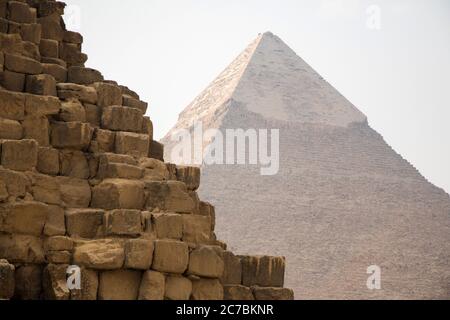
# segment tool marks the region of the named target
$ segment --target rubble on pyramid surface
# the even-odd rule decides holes
[[[293,299],[293,290],[283,288],[285,258],[236,256],[214,235],[215,219],[214,206],[200,200],[197,191],[201,178],[198,168],[178,167],[163,161],[163,145],[153,140],[153,123],[146,115],[148,106],[135,92],[112,81],[106,81],[100,71],[85,66],[88,57],[82,50],[83,37],[78,33],[66,30],[62,17],[65,3],[51,0],[0,1],[0,299],[30,299],[85,300],[108,299],[131,300],[194,299]],[[81,287],[70,289],[67,276],[73,266],[79,266]],[[270,262],[263,271],[257,267],[261,258]]]

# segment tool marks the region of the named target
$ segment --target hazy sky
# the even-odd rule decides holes
[[[80,31],[85,37],[84,50],[89,56],[88,66],[101,70],[106,78],[116,80],[135,90],[150,103],[149,114],[154,122],[155,136],[158,140],[175,124],[179,114],[260,32],[271,31],[279,36],[305,60],[367,116],[372,127],[382,134],[388,143],[414,165],[432,182],[450,192],[450,0],[322,0],[127,0],[66,0],[69,6],[66,10],[66,21],[69,28]]]

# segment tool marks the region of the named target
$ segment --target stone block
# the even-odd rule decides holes
[[[72,251],[74,246],[74,243],[72,239],[68,237],[64,236],[53,236],[55,237],[50,237],[45,240],[44,245],[46,251]]]
[[[13,72],[8,70],[3,70],[5,71],[0,72],[0,86],[4,87],[7,90],[18,92],[23,92],[25,88],[25,85],[26,75],[22,73]]]
[[[200,174],[201,176],[200,168],[196,167],[182,166],[177,166],[176,174],[177,176],[177,180],[185,183],[188,189],[189,190],[194,191],[198,189],[200,185]]]
[[[69,83],[57,83],[57,94],[60,99],[66,99],[66,100],[71,98],[76,99],[84,103],[95,104],[97,103],[97,91],[92,87],[77,84]]]
[[[49,205],[48,207],[49,209],[48,216],[44,229],[44,235],[47,236],[52,236],[65,235],[66,233],[65,219],[64,214],[64,210],[59,206],[53,205]]]
[[[51,124],[51,143],[54,147],[58,148],[84,150],[88,148],[92,137],[93,131],[89,124],[78,122],[56,122]]]
[[[48,96],[57,96],[56,85],[56,81],[54,77],[50,75],[46,74],[39,74],[37,75],[28,75],[26,78],[26,86],[25,91],[32,94]]]
[[[198,215],[183,215],[183,241],[200,244],[205,244],[211,242],[211,222],[210,217]]]
[[[31,185],[31,181],[27,175],[21,172],[0,168],[0,179],[5,183],[7,190],[8,194],[13,197],[19,197],[24,198]]]
[[[224,271],[224,262],[219,252],[218,248],[213,247],[209,246],[201,246],[198,247],[190,253],[188,272],[189,274],[207,278],[217,278],[221,277]]]
[[[152,264],[153,258],[154,245],[152,240],[140,239],[132,239],[127,241],[125,245],[125,268],[132,269],[143,270],[149,270]]]
[[[166,240],[156,240],[155,245],[153,261],[152,269],[157,271],[178,274],[183,274],[186,270],[188,266],[189,254],[188,244],[182,242]]]
[[[40,52],[43,57],[54,58],[59,58],[59,45],[58,41],[49,39],[41,39],[39,46]]]
[[[144,177],[145,181],[164,181],[170,179],[170,174],[166,164],[158,160],[149,158],[141,158],[138,165],[144,169]]]
[[[146,271],[143,275],[139,291],[139,295],[138,299],[141,300],[153,301],[156,300],[164,300],[165,294],[165,276],[161,273],[154,271]]]
[[[25,112],[27,115],[42,116],[55,115],[59,113],[61,106],[60,100],[56,97],[35,95],[28,94],[23,96],[26,96],[25,103]]]
[[[106,209],[136,209],[140,210],[143,208],[144,200],[144,184],[139,181],[120,179],[107,179],[100,184],[93,188],[92,206],[94,207]]]
[[[102,227],[103,227],[104,211],[97,209],[68,209],[65,213],[66,222],[67,230],[68,235],[72,237],[79,237],[88,239],[92,239],[103,232]]]
[[[64,61],[58,58],[44,57],[45,56],[41,57],[41,62],[47,64],[55,64],[65,68],[66,70],[67,68],[67,63]]]
[[[67,82],[67,69],[64,67],[57,64],[51,63],[43,63],[42,65],[43,71],[41,71],[45,74],[48,74],[54,77],[57,83],[66,82]]]
[[[56,178],[50,176],[34,173],[27,173],[32,182],[31,192],[33,197],[36,201],[43,202],[47,204],[51,204],[58,205],[61,203],[60,189],[58,181]]]
[[[29,171],[36,167],[37,163],[38,143],[34,140],[6,140],[2,142],[1,165],[8,169],[19,171]]]
[[[278,288],[256,287],[252,287],[253,293],[256,301],[257,300],[267,301],[270,300],[294,300],[294,294],[293,290],[284,288]]]
[[[145,114],[147,112],[148,104],[147,102],[141,101],[140,100],[128,95],[123,95],[122,98],[122,105],[127,107],[134,108],[140,110],[141,114]]]
[[[57,41],[62,41],[64,32],[63,27],[61,24],[61,17],[56,11],[55,13],[48,15],[47,16],[38,18],[38,23],[41,24],[42,28],[42,38],[45,39],[49,39]]]
[[[102,179],[112,178],[135,179],[142,179],[144,170],[140,167],[127,164],[119,163],[112,163],[101,161],[105,158],[100,157],[99,167],[98,173],[98,177]]]
[[[14,294],[15,288],[15,267],[6,260],[0,258],[0,300],[7,300],[12,298]]]
[[[61,44],[60,42],[60,50],[59,48],[60,59],[61,59],[67,62],[69,66],[84,66],[85,61],[86,62],[88,58],[86,54],[82,53],[80,49],[80,46],[77,44],[66,43],[62,42]]]
[[[104,221],[105,229],[107,235],[128,236],[138,236],[142,232],[141,219],[141,212],[138,210],[114,210],[106,213]]]
[[[30,115],[31,116],[26,116],[22,123],[24,138],[27,139],[32,139],[36,141],[39,146],[49,146],[50,140],[50,131],[48,118],[46,116]]]
[[[157,182],[146,182],[145,185],[147,195],[146,208],[153,210],[158,208],[167,212],[182,213],[192,213],[195,207],[195,205],[192,199],[189,195],[185,184],[177,181]]]
[[[38,300],[41,298],[42,286],[42,275],[43,271],[42,266],[36,265],[25,265],[17,267],[15,274],[15,293],[14,297],[21,300]]]
[[[38,155],[37,170],[43,174],[52,175],[58,175],[60,167],[59,162],[59,151],[55,149],[47,147],[39,147],[38,151]]]
[[[117,132],[115,140],[115,152],[119,154],[124,154],[131,155],[135,157],[145,157],[148,152],[149,144],[149,140],[147,135],[128,132]]]
[[[253,292],[252,292],[251,288],[246,287],[241,285],[224,285],[223,290],[224,288],[224,300],[231,301],[239,300],[243,301],[247,301],[254,300]]]
[[[88,179],[90,175],[90,170],[89,166],[88,161],[85,154],[80,151],[76,151],[62,150],[60,153],[60,174],[65,176],[82,179]]]
[[[49,264],[44,268],[43,275],[43,288],[44,298],[47,300],[68,300],[70,297],[70,292],[67,286],[66,273],[68,265],[63,265]]]
[[[72,256],[70,252],[68,251],[49,251],[47,252],[46,253],[46,260],[48,263],[55,264],[59,264],[57,265],[64,264],[69,265],[71,262]]]
[[[8,4],[8,19],[14,22],[21,23],[35,23],[36,21],[36,12],[30,9],[30,8],[27,3],[19,1],[9,1]]]
[[[110,240],[95,240],[80,244],[75,247],[74,256],[74,264],[80,266],[95,270],[111,270],[120,269],[123,267],[125,255],[123,246],[118,241]]]
[[[5,53],[4,58],[4,67],[9,70],[14,72],[34,75],[42,73],[42,67],[41,63],[33,59],[23,56]]]
[[[92,141],[90,148],[90,151],[94,153],[100,153],[111,152],[114,150],[115,138],[115,133],[111,131],[97,128],[95,128],[95,129]]]
[[[39,45],[41,38],[42,32],[42,28],[40,24],[33,23],[31,24],[22,24],[20,30],[20,34],[23,40],[31,42],[37,45]]]
[[[181,240],[183,232],[183,223],[182,216],[177,214],[164,213],[160,214],[152,214],[152,221],[153,227],[156,233],[157,238],[162,239],[170,239]]]
[[[96,105],[86,103],[84,104],[86,117],[86,122],[90,123],[92,127],[99,127],[101,123],[101,108]]]
[[[0,119],[0,139],[14,140],[18,140],[22,139],[23,135],[23,129],[21,125],[18,121],[5,119]]]
[[[98,296],[99,300],[137,300],[138,298],[140,285],[142,276],[141,272],[137,271],[123,270],[119,270],[115,271],[110,271],[102,272],[100,275],[99,291]]]
[[[149,135],[149,138],[151,142],[153,139],[153,124],[149,117],[143,117],[142,132],[143,133]]]
[[[80,33],[71,31],[65,31],[64,34],[63,41],[65,42],[77,44],[82,44],[83,42],[83,37]]]
[[[92,84],[96,82],[99,82],[104,80],[103,75],[98,71],[94,69],[76,66],[73,66],[68,69],[68,82],[78,84],[84,85],[88,85]]]
[[[97,296],[99,284],[99,276],[97,271],[91,270],[85,268],[81,268],[81,289],[77,290],[71,290],[71,295],[70,300],[81,300],[90,301],[97,300]]]
[[[64,207],[69,208],[88,208],[91,201],[91,189],[89,184],[87,180],[67,177],[57,177],[60,187],[62,203]]]
[[[136,132],[138,133],[142,131],[142,124],[143,118],[141,113],[139,109],[122,107],[123,106],[110,106],[103,108],[103,112],[101,124],[102,124],[102,128],[107,129],[114,131],[125,131]]]
[[[223,284],[230,285],[240,285],[242,282],[242,267],[241,262],[239,257],[235,256],[232,252],[228,251],[224,251],[222,254],[222,258],[224,262],[224,271],[220,279]]]
[[[29,235],[38,236],[42,236],[47,219],[49,210],[47,205],[37,202],[27,201],[25,202],[19,202],[6,205],[0,208],[0,215],[2,218],[0,226],[0,231],[11,233],[25,234]]]
[[[201,279],[192,281],[192,289],[191,300],[198,300],[202,301],[209,300],[223,300],[224,294],[222,285],[219,280],[215,279]]]
[[[249,287],[253,286],[270,287],[283,287],[284,283],[285,265],[285,257],[253,256],[241,256],[242,270],[242,284]]]
[[[200,215],[209,216],[211,220],[211,231],[214,231],[215,229],[215,223],[216,219],[215,210],[214,206],[209,203],[201,201],[199,203],[199,213]]]
[[[110,106],[118,106],[122,105],[122,97],[120,88],[116,85],[103,82],[96,82],[91,86],[97,91],[98,97],[97,105],[102,108]]]
[[[86,114],[84,106],[76,99],[70,99],[61,103],[61,107],[59,115],[59,119],[60,121],[71,122],[86,122]]]
[[[148,157],[151,158],[153,158],[161,161],[164,162],[164,145],[156,141],[152,140],[150,142],[149,153]]]
[[[25,95],[20,93],[11,92],[0,90],[0,117],[12,120],[23,120],[25,115]]]
[[[43,247],[43,242],[40,238],[32,236],[15,234],[16,235],[0,234],[0,256],[5,259],[6,259],[11,263],[18,263],[41,264],[45,262],[45,259]]]
[[[167,276],[165,283],[165,298],[169,300],[180,301],[189,300],[192,292],[192,281],[187,278],[179,276]]]

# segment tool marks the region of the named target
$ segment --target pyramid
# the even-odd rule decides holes
[[[341,95],[278,37],[269,32],[260,35],[182,112],[176,125],[163,139],[166,160],[175,161],[173,152],[178,142],[173,139],[175,133],[184,128],[193,133],[195,123],[202,123],[203,130],[216,129],[224,135],[227,129],[279,129],[279,172],[274,175],[262,175],[258,166],[248,164],[232,165],[202,165],[202,185],[198,192],[202,198],[215,203],[218,216],[217,235],[240,253],[255,252],[263,254],[270,252],[285,256],[288,264],[286,275],[287,285],[293,288],[298,299],[450,299],[450,197],[444,191],[428,182],[415,168],[392,149],[377,132],[370,127],[366,116]],[[379,272],[380,287],[371,286],[374,266]],[[215,139],[202,141],[204,148]]]
[[[153,122],[145,116],[148,106],[134,91],[114,81],[104,79],[100,71],[85,66],[88,57],[82,50],[83,38],[81,34],[67,30],[62,17],[66,4],[55,0],[0,1],[0,299],[97,300],[243,300],[293,300],[293,290],[284,288],[285,258],[269,256],[236,256],[214,235],[215,211],[211,204],[201,201],[196,191],[199,186],[200,170],[194,167],[178,166],[163,162],[163,146],[153,139]]]

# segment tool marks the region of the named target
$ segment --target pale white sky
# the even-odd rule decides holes
[[[153,119],[156,139],[161,138],[176,122],[178,115],[260,32],[271,31],[279,36],[305,60],[367,116],[372,127],[382,134],[388,143],[414,165],[432,182],[450,192],[450,0],[303,0],[65,0],[68,5],[65,19],[70,29],[76,29],[85,36],[84,51],[89,55],[88,66],[98,69],[109,79],[117,80],[135,90],[150,103],[149,114]]]

